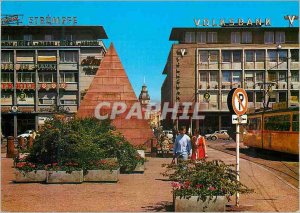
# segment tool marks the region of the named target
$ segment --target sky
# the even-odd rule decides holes
[[[49,15],[53,17],[70,16],[77,16],[77,25],[102,25],[104,28],[109,38],[105,42],[106,47],[109,47],[110,43],[113,42],[137,96],[139,95],[145,78],[146,85],[148,86],[149,94],[153,102],[160,102],[161,91],[161,87],[165,77],[162,73],[173,41],[169,41],[170,33],[173,27],[195,27],[194,23],[194,19],[213,18],[217,20],[223,18],[227,20],[241,18],[245,20],[259,18],[270,18],[272,27],[281,26],[288,27],[288,21],[283,18],[286,15],[299,15],[299,5],[298,1],[270,1],[260,2],[256,1],[252,2],[224,1],[218,2],[214,1],[186,2],[172,1],[166,2],[149,1],[139,2],[135,1],[131,2],[104,2],[98,1],[90,2],[86,1],[50,2],[36,2],[24,1],[20,2],[12,1],[2,1],[2,14],[23,14],[25,26],[29,16],[45,16]],[[298,26],[298,21],[295,21],[294,26]]]

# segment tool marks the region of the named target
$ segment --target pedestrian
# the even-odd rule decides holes
[[[32,137],[34,141],[35,139],[37,134],[35,130],[32,131]]]
[[[170,148],[169,147],[169,140],[167,136],[164,136],[161,147],[162,151],[162,157],[165,158],[169,152]]]
[[[192,138],[192,154],[191,159],[194,160],[199,160],[203,159],[208,156],[207,155],[205,138],[202,135],[201,137],[200,131],[199,131],[196,129],[195,128],[194,135]]]
[[[176,137],[173,150],[173,158],[172,163],[176,162],[175,161],[176,158],[177,160],[178,163],[178,160],[182,160],[186,161],[187,160],[191,153],[191,144],[190,137],[185,134],[186,133],[186,129],[183,125],[179,130],[179,132],[180,134]]]

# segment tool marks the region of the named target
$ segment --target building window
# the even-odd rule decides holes
[[[185,35],[185,43],[194,43],[195,41],[195,33],[193,32],[186,32]]]
[[[277,51],[275,50],[268,50],[269,63],[270,62],[277,62]]]
[[[299,71],[298,70],[296,71],[291,71],[291,82],[299,82]]]
[[[32,105],[34,104],[34,100],[35,94],[34,92],[29,92],[25,91],[25,97],[24,99],[23,94],[21,97],[21,92],[17,92],[17,104],[24,105]]]
[[[1,40],[6,41],[12,40],[11,36],[9,34],[5,34],[1,36]]]
[[[208,81],[207,74],[209,73],[205,72],[200,72],[200,81],[203,82],[207,82]]]
[[[42,105],[51,105],[56,104],[56,95],[53,93],[40,93],[38,94],[39,98],[38,96],[39,100],[39,104]]]
[[[286,102],[287,100],[287,93],[285,92],[279,92],[279,102]]]
[[[240,51],[233,51],[233,60],[234,64],[236,62],[241,62],[241,58],[242,52]]]
[[[254,102],[253,92],[248,91],[247,94],[248,98],[248,102]]]
[[[264,33],[264,43],[267,44],[273,44],[274,42],[274,32],[273,32],[268,31]]]
[[[8,73],[2,72],[1,75],[1,82],[10,83],[12,83],[14,78],[13,73]]]
[[[48,83],[56,82],[56,74],[54,73],[43,73],[45,72],[41,73],[38,74],[39,78],[39,82]]]
[[[253,51],[248,50],[250,51],[245,51],[245,54],[246,62],[254,62],[254,56],[255,52]]]
[[[239,44],[240,42],[240,32],[231,32],[231,43],[235,44]]]
[[[291,49],[291,61],[294,62],[299,62],[299,49]]]
[[[208,43],[217,43],[217,32],[208,32],[207,37],[208,37],[207,42]]]
[[[252,32],[242,32],[242,43],[252,43]]]
[[[198,43],[206,43],[206,32],[197,32],[196,36],[197,42]]]
[[[269,70],[268,77],[268,81],[274,82],[277,81],[277,77],[276,72],[270,72]]]
[[[229,71],[222,71],[222,81],[225,82],[231,82],[231,72]]]
[[[254,72],[245,72],[245,80],[248,82],[254,82]]]
[[[264,73],[262,72],[256,72],[256,82],[263,82],[264,80]]]
[[[78,52],[76,51],[61,51],[60,54],[60,62],[63,63],[77,63],[78,61]]]
[[[30,83],[35,82],[35,73],[31,72],[19,72],[18,74],[17,72],[18,82],[26,82]]]
[[[279,77],[278,81],[282,82],[286,82],[287,79],[286,74],[288,74],[284,71],[280,71],[279,73]]]
[[[13,94],[8,92],[3,92],[2,90],[1,95],[1,105],[12,105],[12,103],[13,97],[12,99]]]
[[[60,75],[60,82],[70,83],[74,83],[78,82],[78,78],[77,73],[73,72],[61,72]]]
[[[74,37],[74,35],[70,34],[66,34],[65,37],[66,42],[67,41],[71,41],[75,40]]]
[[[34,63],[35,52],[33,51],[17,51],[16,56],[16,60],[17,62],[26,63]]]
[[[280,50],[279,52],[278,50],[279,62],[286,62],[287,60],[287,51],[285,50]]]
[[[1,62],[4,63],[13,63],[13,52],[7,51],[1,51]]]
[[[299,103],[299,91],[291,91],[291,102],[296,103],[294,102]]]
[[[232,74],[232,81],[235,82],[241,82],[241,72],[239,71],[233,71]]]
[[[216,81],[217,83],[218,79],[218,72],[214,71],[216,72],[210,72],[210,79],[211,83],[212,81]]]
[[[208,51],[200,51],[199,55],[200,53],[200,62],[208,62],[209,55]]]
[[[217,51],[209,51],[209,58],[210,62],[218,62],[219,60],[219,52]]]
[[[222,62],[231,62],[231,51],[222,51]]]
[[[45,37],[45,41],[52,41],[53,39],[53,35],[49,34],[46,34]]]
[[[275,35],[275,42],[278,43],[285,43],[285,32],[276,32]]]
[[[274,92],[270,92],[269,95],[269,102],[277,102],[276,99],[276,94],[278,93]]]
[[[30,34],[25,34],[23,37],[24,41],[32,41],[32,35]]]
[[[264,62],[265,60],[265,51],[261,50],[256,50],[256,62]]]
[[[77,100],[60,100],[61,105],[76,105],[77,104]]]
[[[263,97],[263,92],[256,92],[256,102],[263,102],[264,96]]]

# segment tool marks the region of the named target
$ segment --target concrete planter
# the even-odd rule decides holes
[[[115,169],[117,170],[87,170],[88,173],[84,176],[84,181],[91,182],[118,182],[119,178],[120,169]]]
[[[25,183],[28,182],[42,182],[46,181],[46,171],[44,170],[36,170],[29,172],[24,172],[17,169],[15,169],[15,182],[21,182]]]
[[[138,154],[143,158],[145,158],[145,150],[137,150]]]
[[[134,172],[136,172],[143,173],[145,169],[145,164],[139,163],[138,163],[136,167],[133,171]]]
[[[82,183],[83,181],[83,170],[79,170],[81,171],[73,171],[70,173],[65,172],[67,171],[47,171],[47,177],[46,182],[49,183]]]
[[[193,196],[188,199],[184,198],[181,198],[177,196],[174,200],[175,212],[204,212],[202,211],[209,212],[225,212],[225,209],[227,200],[225,196],[218,196],[216,200],[215,201],[215,197],[211,198],[213,199],[209,201],[209,196],[205,202],[199,199],[198,201],[199,196]]]

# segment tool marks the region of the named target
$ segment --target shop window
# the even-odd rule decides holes
[[[261,50],[256,50],[255,54],[256,52],[256,62],[264,62],[265,60],[265,51]]]
[[[196,36],[197,42],[198,43],[206,43],[206,32],[197,32]]]
[[[241,62],[241,58],[242,52],[240,51],[233,51],[233,62]]]
[[[268,50],[268,54],[269,62],[277,62],[277,51],[275,50]]]
[[[240,32],[231,32],[231,43],[233,44],[237,44],[241,43],[240,40]]]
[[[208,39],[207,37],[207,43],[217,43],[217,32],[208,32],[207,35]]]
[[[291,81],[294,82],[299,82],[299,71],[298,70],[296,71],[291,71]]]
[[[262,72],[256,72],[256,82],[263,82],[264,80],[264,73]]]
[[[208,60],[209,56],[208,51],[200,51],[199,55],[200,53],[200,62],[208,62]]]
[[[25,34],[23,37],[24,41],[32,41],[32,35],[30,34]]]
[[[245,51],[245,54],[246,62],[254,62],[254,56],[255,52],[253,51],[248,50],[250,51]]]
[[[273,44],[274,42],[274,32],[266,31],[264,34],[264,43],[267,44]]]
[[[185,43],[194,43],[195,41],[195,32],[186,32],[185,35]]]
[[[53,93],[39,93],[38,97],[39,99],[39,104],[42,105],[51,105],[56,104],[56,95]]]
[[[35,73],[33,72],[19,72],[18,74],[17,72],[18,82],[35,82]]]
[[[286,102],[287,100],[287,93],[285,92],[279,92],[279,102]]]
[[[252,32],[242,32],[242,43],[252,43]]]
[[[299,62],[299,49],[292,49],[291,52],[291,61],[294,62]]]
[[[8,83],[14,82],[13,81],[14,78],[13,73],[8,73],[2,72],[1,75],[1,82]]]
[[[78,61],[78,52],[76,51],[61,51],[60,54],[60,62],[63,63],[77,63]]]
[[[264,99],[263,92],[256,92],[256,102],[263,102]]]
[[[17,104],[24,105],[32,105],[34,104],[34,100],[35,94],[34,92],[29,92],[25,91],[27,92],[17,92]]]
[[[4,63],[13,63],[13,52],[9,51],[1,51],[1,62]]]
[[[54,73],[40,73],[38,74],[39,78],[39,82],[48,83],[56,82],[56,74]]]
[[[285,43],[285,32],[276,32],[275,35],[275,43]]]
[[[222,81],[225,82],[231,82],[231,72],[229,71],[222,71]]]
[[[231,62],[231,51],[222,51],[222,62]]]

